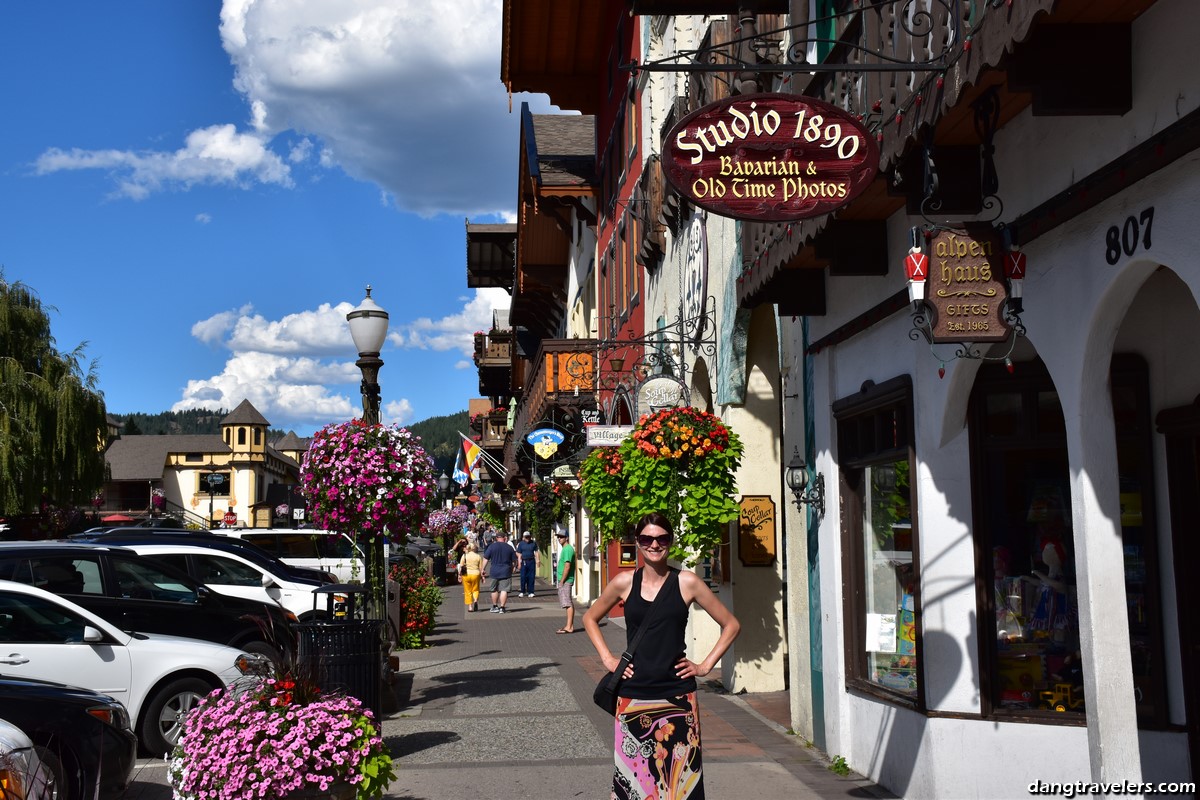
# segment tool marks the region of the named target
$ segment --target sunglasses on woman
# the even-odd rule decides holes
[[[672,534],[664,534],[656,536],[641,534],[637,536],[638,545],[644,548],[649,548],[652,544],[656,544],[662,548],[667,548],[671,545],[672,538]]]

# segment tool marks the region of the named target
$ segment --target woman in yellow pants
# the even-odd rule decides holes
[[[478,602],[480,591],[482,558],[478,552],[478,546],[472,542],[467,545],[466,550],[460,561],[460,573],[462,580],[465,607],[468,612],[478,611]]]

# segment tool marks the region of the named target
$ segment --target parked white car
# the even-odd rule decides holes
[[[50,775],[38,757],[34,744],[22,730],[0,718],[0,798],[22,800],[51,800],[53,793]]]
[[[332,573],[343,583],[365,580],[365,558],[362,549],[346,534],[334,531],[314,529],[238,529],[222,530],[224,534],[253,544],[290,565],[312,568]]]
[[[123,542],[123,547],[186,572],[195,580],[222,594],[276,604],[296,615],[301,622],[324,616],[325,612],[323,596],[314,595],[313,590],[323,585],[315,581],[302,581],[271,571],[237,553],[218,549],[200,544],[172,541],[159,543]]]
[[[27,584],[0,580],[0,674],[82,686],[111,696],[126,705],[143,748],[158,756],[169,752],[182,734],[182,719],[200,698],[217,688],[231,684],[250,675],[266,673],[270,665],[265,658],[216,643],[159,634],[126,633],[83,608],[59,596]]]

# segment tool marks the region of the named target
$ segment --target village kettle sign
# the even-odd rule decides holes
[[[821,216],[847,204],[870,184],[878,170],[879,152],[873,136],[851,115],[827,103],[804,96],[773,93],[737,95],[706,106],[684,117],[669,133],[664,144],[663,166],[667,179],[690,200],[713,213],[742,220],[787,221]]]

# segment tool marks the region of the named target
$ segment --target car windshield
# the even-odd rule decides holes
[[[147,561],[138,561],[122,558],[117,558],[112,561],[121,596],[126,598],[188,603],[198,603],[198,593],[195,588],[185,576],[166,569]]]

